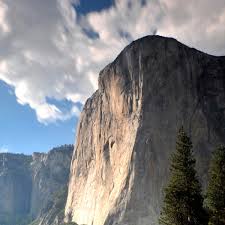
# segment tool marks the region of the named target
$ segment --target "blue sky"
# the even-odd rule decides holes
[[[1,101],[0,118],[0,152],[4,152],[7,151],[17,153],[32,154],[32,152],[45,152],[56,146],[67,144],[74,144],[76,129],[78,121],[78,117],[73,116],[69,119],[65,121],[57,121],[53,123],[45,124],[38,122],[34,109],[33,111],[28,105],[22,105],[17,102],[14,92],[13,88],[8,85],[4,82],[0,80],[0,97]],[[98,11],[109,7],[113,2],[109,0],[99,0],[95,2],[88,0],[82,0],[77,7],[77,12],[81,15],[85,14],[91,11]],[[67,101],[61,101],[57,102],[53,100],[49,100],[49,102],[54,102],[55,105],[59,105],[66,107],[70,107],[71,103]],[[82,109],[82,104],[78,104],[79,109]]]
[[[95,1],[85,0],[81,0],[79,5],[76,7],[75,8],[77,9],[78,13],[82,14],[86,14],[90,12],[97,11],[101,11],[102,9],[106,9],[110,7],[113,3],[113,0],[101,0]]]
[[[2,151],[6,151],[22,153],[29,154],[33,152],[38,151],[44,152],[56,146],[63,144],[73,144],[75,135],[75,131],[77,123],[77,119],[75,116],[70,119],[66,121],[60,121],[46,125],[39,122],[36,117],[35,112],[28,106],[23,106],[18,103],[12,89],[7,85],[0,81],[0,97],[1,101],[0,120],[0,144]]]
[[[187,45],[214,55],[225,55],[225,0],[189,0],[188,5],[186,0],[84,0],[47,0],[43,1],[31,0],[14,1],[10,0],[0,0],[0,97],[1,101],[0,110],[0,151],[21,152],[29,154],[35,151],[46,151],[58,145],[74,143],[75,137],[75,132],[82,106],[98,87],[98,73],[119,54],[123,48],[133,40],[152,34],[173,37]]]

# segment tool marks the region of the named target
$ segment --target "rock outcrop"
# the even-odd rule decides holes
[[[225,57],[215,57],[186,46],[173,39],[156,36],[147,36],[128,45],[115,60],[99,73],[99,89],[87,101],[82,112],[78,128],[76,145],[72,160],[69,187],[66,208],[66,220],[88,225],[142,225],[157,224],[162,200],[162,191],[167,181],[169,173],[169,158],[171,153],[175,148],[176,132],[182,124],[193,140],[193,147],[197,160],[197,166],[198,174],[205,188],[207,180],[207,173],[211,152],[218,143],[225,143]]]
[[[73,148],[73,145],[67,145],[52,149],[49,153],[35,153],[31,156],[21,154],[1,153],[0,158],[0,225],[10,225],[23,224],[28,225],[29,222],[36,218],[41,221],[48,211],[54,196],[57,192],[67,185],[68,181],[69,171]],[[49,223],[43,224],[41,225],[52,225]]]
[[[65,186],[55,193],[51,200],[48,203],[44,209],[43,207],[40,216],[34,221],[29,225],[62,225],[64,218],[64,213],[67,196],[67,193],[68,187],[66,184]]]

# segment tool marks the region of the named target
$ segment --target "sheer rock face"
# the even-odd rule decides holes
[[[52,200],[53,195],[68,183],[69,170],[72,153],[72,147],[69,147],[65,150],[58,150],[60,149],[50,151],[48,154],[36,153],[33,154],[33,162],[31,163],[32,175],[32,186],[31,207],[30,214],[34,217],[40,216],[40,213],[49,201],[53,201]]]
[[[176,134],[179,127],[183,125],[192,138],[194,152],[197,159],[197,169],[204,188],[206,186],[208,166],[211,152],[216,145],[225,141],[225,57],[219,57],[211,56],[190,48],[172,39],[155,36],[149,36],[134,42],[125,48],[119,56],[100,73],[99,80],[99,88],[91,98],[87,100],[82,113],[78,129],[77,141],[71,165],[71,171],[66,209],[66,221],[71,220],[79,224],[94,225],[112,225],[117,224],[138,225],[157,224],[162,198],[162,191],[168,179],[169,171],[169,156],[175,148]]]
[[[33,218],[42,217],[44,212],[47,212],[47,206],[52,200],[54,193],[67,184],[68,180],[70,163],[72,155],[72,146],[65,147],[63,146],[50,151],[49,153],[35,153],[31,156],[21,154],[1,153],[0,156],[0,225],[9,224],[16,224],[20,220],[24,220],[27,218]]]
[[[22,217],[29,213],[32,181],[29,171],[29,164],[33,158],[31,156],[19,155],[12,154],[6,153],[1,153],[0,156],[0,224],[5,224],[6,220],[9,220],[13,216],[18,215]]]

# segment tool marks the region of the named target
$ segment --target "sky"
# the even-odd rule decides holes
[[[10,0],[0,0],[0,97],[1,101],[0,110],[0,152],[15,152],[29,154],[35,151],[47,151],[51,148],[58,145],[74,143],[77,125],[82,107],[86,100],[98,87],[97,83],[99,71],[114,59],[127,44],[134,40],[147,35],[156,34],[175,38],[185,44],[213,55],[225,55],[225,0],[125,0],[22,0],[18,1]]]

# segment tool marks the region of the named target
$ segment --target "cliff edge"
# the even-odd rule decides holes
[[[158,36],[147,36],[132,43],[123,50],[117,58],[100,72],[99,79],[99,89],[87,101],[82,112],[78,128],[76,144],[71,166],[69,187],[66,208],[66,220],[88,225],[154,225],[158,223],[158,217],[162,201],[162,191],[167,181],[169,172],[169,158],[171,153],[175,148],[175,141],[178,128],[183,125],[192,138],[194,150],[197,160],[197,166],[198,174],[204,187],[206,186],[208,166],[211,152],[217,144],[225,142],[225,57],[215,57],[186,46],[171,38],[166,38]]]

